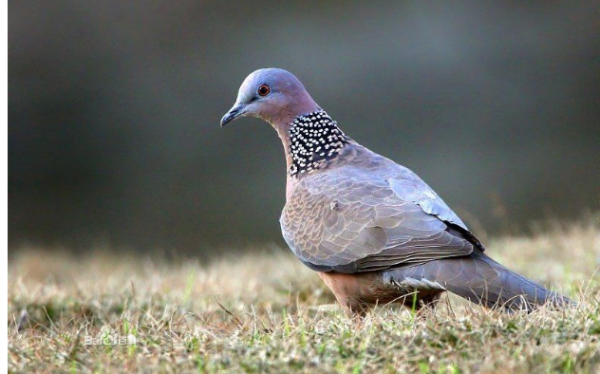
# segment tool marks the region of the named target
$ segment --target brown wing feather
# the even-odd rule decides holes
[[[366,165],[350,164],[305,177],[295,188],[284,209],[281,219],[283,236],[296,255],[309,266],[320,271],[358,272],[379,270],[402,264],[418,264],[437,259],[470,255],[474,245],[452,229],[438,215],[424,211],[423,206],[436,207],[436,211],[456,216],[441,200],[430,202],[422,197],[420,201],[413,201],[408,197],[399,196],[397,186],[408,186],[413,196],[421,190],[430,189],[410,171],[395,164],[390,169],[389,160],[377,155]],[[396,190],[390,186],[390,180],[400,181],[395,184]],[[417,194],[426,197],[431,193]],[[456,217],[462,228],[463,223]]]

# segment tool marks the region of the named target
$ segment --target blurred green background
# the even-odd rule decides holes
[[[12,250],[25,243],[83,248],[100,243],[137,249],[163,248],[199,252],[228,245],[273,242],[281,244],[278,219],[284,203],[285,164],[279,139],[269,126],[255,119],[241,119],[222,131],[218,121],[234,101],[238,87],[247,74],[260,67],[282,67],[297,75],[320,105],[357,141],[419,173],[470,225],[492,233],[549,216],[568,219],[598,208],[600,197],[600,38],[597,1],[424,2],[182,1],[51,1],[9,1],[9,239]]]

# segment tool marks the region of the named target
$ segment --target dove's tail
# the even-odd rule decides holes
[[[531,311],[538,306],[549,303],[558,308],[576,304],[567,298],[548,290],[532,281],[504,267],[483,253],[475,250],[470,256],[432,261],[416,267],[393,270],[400,279],[406,277],[417,280],[426,280],[430,282],[436,282],[447,290],[473,302],[492,308],[500,308],[508,310],[522,310]]]

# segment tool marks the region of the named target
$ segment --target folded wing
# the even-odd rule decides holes
[[[376,170],[341,167],[330,171],[305,178],[301,181],[288,201],[281,217],[283,236],[290,247],[299,258],[311,268],[321,271],[333,271],[350,273],[380,270],[403,264],[419,264],[438,259],[469,255],[478,244],[471,235],[466,226],[432,189],[408,169],[395,165],[391,167]]]

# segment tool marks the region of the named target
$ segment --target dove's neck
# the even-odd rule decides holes
[[[288,175],[290,179],[296,179],[313,171],[321,169],[327,166],[329,162],[336,158],[342,150],[348,144],[349,139],[325,111],[318,108],[316,110],[296,117],[285,126],[278,126],[277,130],[284,146],[286,156]]]

